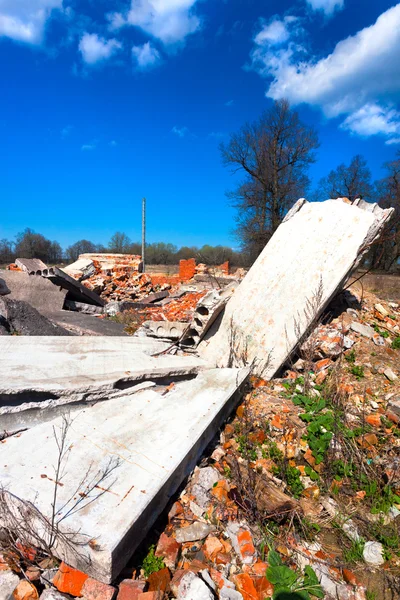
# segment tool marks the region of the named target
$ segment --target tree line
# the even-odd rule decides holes
[[[97,244],[85,239],[80,240],[69,246],[63,251],[59,243],[48,239],[43,235],[35,232],[28,228],[16,236],[15,242],[5,239],[0,240],[0,264],[8,264],[14,262],[17,257],[30,258],[38,258],[47,264],[59,264],[75,262],[80,254],[91,253],[121,253],[141,255],[142,249],[141,242],[132,242],[124,232],[116,232],[111,238],[107,245]],[[236,252],[230,247],[219,245],[215,246],[205,245],[201,247],[191,246],[178,247],[170,243],[158,242],[146,245],[146,264],[178,264],[180,259],[196,258],[197,262],[203,262],[210,265],[218,265],[228,260],[232,266],[248,266],[248,257],[243,252]]]
[[[382,208],[395,207],[395,214],[389,223],[380,242],[372,247],[368,259],[370,267],[387,271],[398,269],[400,254],[400,150],[393,160],[383,165],[385,172],[383,179],[373,182],[370,170],[364,157],[356,154],[348,164],[341,164],[331,171],[312,189],[308,173],[309,166],[316,161],[316,152],[319,146],[317,131],[301,121],[297,112],[292,109],[285,99],[277,101],[254,122],[245,124],[238,132],[232,134],[228,142],[220,146],[223,163],[234,173],[241,173],[243,178],[235,189],[227,193],[230,203],[236,210],[236,235],[243,251],[251,263],[258,256],[293,204],[301,197],[316,201],[346,197],[352,201],[359,197],[371,202],[378,202]]]
[[[317,131],[303,122],[285,99],[277,101],[254,122],[245,124],[239,131],[232,134],[226,144],[221,144],[220,149],[223,163],[234,173],[239,173],[243,176],[237,187],[227,193],[229,201],[236,210],[236,225],[235,234],[240,245],[239,253],[227,246],[180,247],[162,242],[146,245],[146,263],[151,264],[175,264],[181,259],[194,257],[200,262],[217,265],[229,260],[232,265],[247,266],[252,264],[282,221],[286,213],[301,196],[313,201],[322,201],[330,198],[347,197],[352,201],[359,197],[371,202],[378,202],[382,208],[394,207],[396,213],[389,223],[380,241],[372,247],[367,260],[372,268],[390,271],[399,268],[400,248],[400,152],[390,161],[383,165],[385,176],[379,180],[372,182],[372,175],[365,158],[360,155],[354,156],[348,164],[340,164],[319,181],[313,190],[308,175],[308,169],[316,160],[319,143]],[[0,263],[10,262],[17,257],[37,257],[48,263],[74,262],[81,253],[106,252],[141,254],[141,244],[130,240],[124,232],[115,232],[107,246],[80,239],[63,251],[57,241],[51,241],[29,229],[16,236],[15,242],[0,239]]]

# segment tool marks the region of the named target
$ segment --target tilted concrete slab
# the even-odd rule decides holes
[[[169,347],[169,343],[147,338],[119,337],[41,337],[39,342],[28,337],[16,336],[0,336],[0,353],[3,358],[0,362],[0,431],[13,431],[29,426],[49,414],[57,407],[64,405],[67,412],[69,403],[97,401],[121,395],[121,391],[125,390],[140,382],[195,375],[207,366],[205,361],[193,356],[179,356],[163,355],[155,357],[150,355],[164,351]]]
[[[318,317],[336,292],[341,288],[373,241],[378,238],[393,209],[383,210],[376,205],[350,205],[340,200],[330,200],[320,203],[309,203],[302,198],[290,211],[227,304],[222,321],[217,332],[212,337],[213,329],[199,346],[199,354],[214,364],[220,366],[241,366],[255,362],[255,373],[264,378],[271,378],[288,358],[310,326]]]
[[[11,292],[10,298],[17,300],[24,301],[28,303],[42,313],[60,311],[63,307],[67,291],[61,290],[51,282],[37,275],[30,275],[25,272],[11,271],[5,270],[1,275]]]
[[[73,420],[67,432],[66,442],[67,454],[65,462],[62,466],[63,477],[55,483],[54,472],[58,454],[54,431],[59,437],[62,419],[38,426],[15,437],[6,439],[0,446],[0,486],[7,491],[6,498],[12,509],[31,512],[28,517],[32,522],[32,505],[47,518],[51,518],[54,486],[57,490],[56,515],[57,528],[70,540],[60,535],[54,549],[55,554],[70,564],[105,582],[110,582],[117,576],[181,482],[193,468],[207,445],[233,409],[239,397],[238,390],[248,375],[248,370],[219,369],[202,371],[194,380],[178,383],[166,396],[148,389],[131,396],[100,403],[79,413]],[[89,482],[97,482],[100,473],[108,472],[110,465],[115,467],[114,471],[92,491],[88,491]],[[80,509],[74,513],[74,506],[78,500]],[[42,539],[47,535],[42,530]]]

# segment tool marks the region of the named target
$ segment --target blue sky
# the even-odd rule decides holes
[[[321,145],[310,173],[314,181],[358,152],[366,156],[374,177],[382,176],[382,163],[393,158],[400,147],[400,53],[400,4],[386,0],[364,0],[361,11],[358,0],[39,0],[0,0],[0,191],[1,197],[0,238],[10,238],[28,226],[65,246],[83,237],[104,244],[116,230],[125,231],[133,241],[139,239],[141,196],[148,198],[148,241],[170,241],[178,245],[224,244],[237,245],[231,235],[234,214],[224,195],[234,185],[236,180],[221,163],[218,145],[245,122],[254,119],[277,98],[287,97],[306,121],[318,129]]]

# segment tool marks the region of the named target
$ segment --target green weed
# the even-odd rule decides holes
[[[162,557],[155,557],[155,546],[153,545],[149,547],[149,551],[143,562],[142,566],[146,580],[152,573],[159,571],[164,568],[165,568],[165,564]]]

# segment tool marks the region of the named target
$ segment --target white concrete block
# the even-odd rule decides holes
[[[15,437],[7,438],[0,446],[0,487],[6,489],[10,504],[24,510],[16,498],[32,503],[41,514],[50,519],[55,485],[57,490],[56,515],[60,530],[71,537],[68,545],[61,538],[55,548],[55,554],[70,564],[107,583],[111,582],[118,574],[181,482],[193,468],[201,454],[232,410],[238,399],[236,392],[248,375],[248,370],[224,369],[202,371],[195,379],[179,383],[166,395],[150,390],[143,390],[134,395],[99,403],[74,417],[67,434],[67,451],[62,469],[64,475],[56,485],[54,470],[58,456],[54,431],[59,432],[62,425],[62,419],[39,425]],[[90,493],[86,492],[89,480],[96,481],[99,473],[106,468],[111,459],[119,464],[110,476]],[[81,503],[79,510],[64,518],[78,499]]]
[[[255,374],[270,379],[287,359],[297,345],[300,337],[320,314],[337,290],[341,288],[360,259],[380,233],[384,224],[391,217],[392,209],[384,211],[375,205],[367,205],[368,210],[336,200],[330,200],[320,203],[308,203],[302,199],[292,209],[285,220],[279,227],[228,303],[219,330],[212,336],[207,336],[199,345],[199,355],[218,366],[242,366],[255,362]],[[310,306],[316,298],[321,288],[321,296],[316,311]]]

